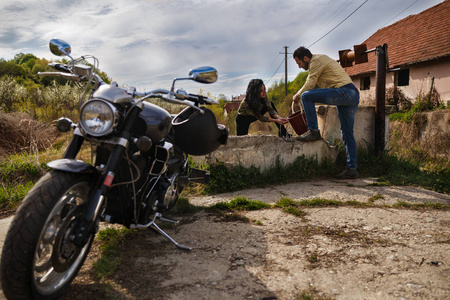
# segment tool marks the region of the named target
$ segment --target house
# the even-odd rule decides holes
[[[238,96],[234,96],[230,97],[232,98],[231,102],[229,102],[224,105],[225,115],[229,114],[230,112],[234,110],[238,110],[239,107],[242,100],[244,100],[246,95],[244,94],[242,94]]]
[[[367,45],[367,49],[372,49],[384,44],[388,46],[388,52],[389,69],[399,69],[386,74],[386,88],[395,87],[402,91],[404,95],[414,101],[418,95],[428,93],[433,86],[440,95],[440,99],[449,106],[450,102],[450,0],[446,0],[441,3],[430,8],[418,14],[409,16],[391,25],[379,30],[362,43]],[[371,51],[368,55],[368,62],[345,68],[355,84],[361,90],[361,105],[375,105],[375,87],[376,53]]]

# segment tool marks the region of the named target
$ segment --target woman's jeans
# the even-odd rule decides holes
[[[237,136],[247,135],[248,133],[249,128],[250,124],[258,120],[256,117],[248,115],[239,115],[239,113],[236,117],[236,130]],[[278,136],[280,137],[284,137],[287,135],[287,131],[285,127],[275,122],[275,124],[278,128]],[[264,106],[263,106],[260,112],[262,116],[263,115],[268,111],[266,107]],[[272,108],[278,113],[273,103],[270,104],[272,104]]]
[[[347,154],[347,167],[352,169],[357,167],[357,149],[353,131],[355,115],[359,102],[359,92],[354,88],[348,87],[349,85],[339,88],[315,89],[302,93],[301,98],[308,126],[310,130],[318,130],[318,126],[315,103],[320,103],[330,105],[336,105],[339,119],[341,124],[341,131]]]

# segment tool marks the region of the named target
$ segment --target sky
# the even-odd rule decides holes
[[[268,87],[285,78],[285,46],[288,53],[288,81],[292,81],[301,71],[291,56],[298,46],[308,47],[312,53],[322,53],[338,60],[338,50],[352,49],[354,45],[360,44],[379,29],[438,4],[444,0],[108,0],[24,0],[2,0],[0,4],[0,58],[9,60],[19,53],[31,53],[40,58],[51,60],[61,59],[50,52],[48,44],[51,39],[58,38],[68,42],[72,48],[71,56],[94,55],[100,62],[100,69],[120,85],[135,86],[141,92],[159,88],[170,89],[173,79],[177,77],[187,77],[190,69],[202,66],[211,66],[217,68],[219,74],[218,81],[213,84],[202,84],[190,81],[178,81],[175,88],[182,88],[191,93],[203,92],[216,96],[222,94],[229,98],[245,93],[248,82],[254,78],[262,78]]]

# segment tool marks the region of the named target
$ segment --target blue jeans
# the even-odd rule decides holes
[[[316,89],[304,92],[301,96],[303,106],[305,113],[307,123],[310,130],[318,130],[318,126],[315,103],[320,103],[330,105],[336,105],[339,119],[341,124],[341,132],[345,147],[347,156],[347,168],[357,168],[357,149],[353,131],[355,114],[359,103],[359,93],[356,88],[352,88],[347,85],[340,88]]]

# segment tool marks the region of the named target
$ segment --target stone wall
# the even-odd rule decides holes
[[[227,145],[219,147],[216,151],[206,156],[193,157],[194,161],[212,164],[218,161],[230,166],[241,165],[245,167],[256,166],[264,170],[276,164],[277,160],[285,164],[292,163],[298,156],[315,157],[319,161],[335,161],[338,151],[336,145],[341,139],[340,125],[335,106],[317,106],[319,128],[324,140],[305,143],[301,142],[287,143],[277,136],[269,135],[230,136]],[[399,132],[402,143],[398,143],[398,135],[395,141],[402,147],[409,147],[417,145],[436,157],[443,157],[450,158],[450,111],[446,110],[437,111],[420,114],[415,121],[410,124],[395,122],[390,130],[389,117],[386,113],[386,147],[389,147],[389,131]],[[366,149],[374,143],[374,116],[375,108],[371,106],[359,106],[355,118],[354,133],[358,148]],[[386,107],[386,112],[389,113],[389,107]]]
[[[278,159],[281,163],[288,164],[294,162],[297,157],[303,155],[307,157],[315,157],[319,162],[327,160],[334,162],[336,159],[338,151],[336,144],[341,140],[340,125],[335,106],[317,106],[319,128],[322,134],[323,140],[311,142],[296,142],[292,143],[286,142],[276,136],[266,135],[230,136],[227,145],[222,146],[214,152],[206,156],[193,157],[194,162],[200,163],[204,162],[211,164],[219,161],[231,166],[236,165],[240,165],[245,167],[256,166],[263,170],[275,165]],[[366,148],[374,142],[374,107],[370,106],[360,106],[355,117],[355,137],[358,147],[362,147]],[[386,129],[387,135],[390,130]]]
[[[390,146],[398,153],[406,153],[406,155],[414,153],[417,155],[424,155],[431,158],[441,158],[450,160],[450,110],[438,110],[436,111],[426,112],[420,113],[415,115],[411,123],[407,123],[398,121],[392,122],[390,130],[391,138]]]

